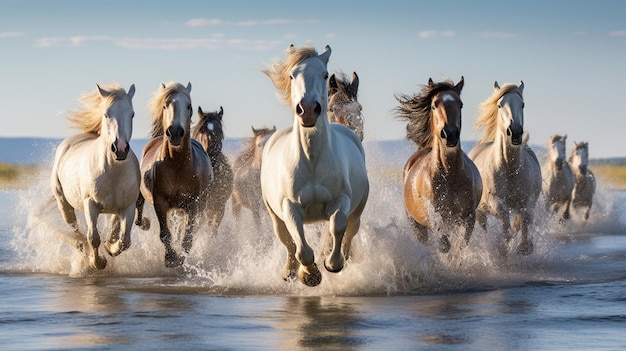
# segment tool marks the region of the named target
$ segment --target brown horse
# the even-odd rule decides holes
[[[425,87],[415,96],[400,95],[396,97],[400,104],[397,110],[400,118],[407,120],[407,138],[418,144],[418,149],[406,162],[403,173],[403,185],[405,206],[418,239],[424,244],[428,238],[428,229],[432,230],[438,240],[440,252],[448,252],[451,247],[449,237],[451,233],[455,233],[459,225],[463,227],[465,244],[469,243],[474,227],[476,216],[476,209],[482,196],[482,181],[476,166],[462,150],[460,144],[462,102],[459,96],[465,82],[463,78],[455,85],[450,81],[435,83],[430,79]]]
[[[260,181],[261,157],[263,152],[263,148],[269,137],[276,131],[276,127],[256,129],[252,127],[253,136],[249,139],[246,147],[236,158],[233,165],[234,173],[234,184],[232,194],[232,206],[233,212],[236,217],[240,216],[242,208],[248,208],[252,213],[253,219],[255,223],[260,224],[261,218],[260,214],[264,207],[261,190]]]
[[[212,166],[214,177],[214,181],[210,184],[209,191],[211,195],[210,201],[207,204],[207,214],[211,233],[215,235],[224,216],[226,203],[232,194],[233,186],[233,171],[228,159],[222,151],[222,147],[224,138],[223,123],[223,109],[221,106],[219,111],[211,112],[204,112],[199,105],[197,113],[199,120],[193,129],[192,137],[201,143],[208,155]]]
[[[160,227],[160,238],[165,247],[165,264],[168,268],[182,265],[185,259],[172,248],[172,234],[168,225],[168,212],[173,209],[180,209],[186,212],[187,221],[181,248],[188,254],[192,246],[194,223],[206,206],[209,185],[213,179],[212,167],[207,154],[200,143],[191,138],[191,118],[193,113],[190,94],[191,84],[186,87],[178,83],[171,82],[162,85],[154,94],[148,106],[152,116],[152,138],[144,147],[141,164],[142,179],[141,186],[141,194],[137,202],[136,224],[145,229],[150,225],[143,216],[143,207],[145,200],[153,205]]]
[[[364,121],[361,113],[362,109],[362,105],[358,101],[357,96],[359,84],[359,76],[353,71],[352,82],[344,72],[338,72],[340,73],[331,75],[328,82],[328,118],[331,123],[336,123],[344,125],[353,131],[362,141],[364,136]]]

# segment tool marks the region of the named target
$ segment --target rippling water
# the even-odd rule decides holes
[[[321,285],[311,289],[297,282],[283,282],[280,277],[285,252],[271,231],[268,219],[258,227],[247,217],[237,224],[229,213],[215,239],[198,234],[184,268],[171,270],[163,266],[163,249],[155,228],[146,232],[133,228],[131,249],[108,261],[107,269],[97,272],[86,269],[85,259],[66,242],[70,233],[52,202],[46,173],[33,177],[33,187],[22,191],[0,191],[0,238],[4,244],[0,249],[0,344],[7,349],[236,349],[298,350],[303,349],[378,350],[385,348],[397,350],[424,349],[552,349],[626,349],[626,193],[600,186],[589,223],[574,220],[562,226],[538,208],[533,233],[535,252],[529,257],[495,255],[494,236],[477,228],[468,247],[442,256],[431,246],[418,244],[404,215],[397,171],[373,162],[369,167],[372,190],[361,230],[354,242],[354,255],[340,274],[324,272]],[[320,226],[307,226],[308,237],[315,246]]]

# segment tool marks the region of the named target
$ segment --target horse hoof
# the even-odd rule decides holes
[[[299,278],[302,283],[310,287],[313,287],[318,285],[321,283],[322,277],[321,273],[317,267],[315,263],[308,267],[301,266],[298,273]]]
[[[516,252],[520,255],[526,256],[531,254],[533,251],[533,245],[531,241],[528,240],[521,243],[520,244],[517,248]]]
[[[340,272],[343,268],[344,267],[342,263],[338,268],[334,268],[330,267],[326,261],[324,261],[324,266],[327,271],[332,273],[336,273]]]
[[[140,220],[138,220],[134,223],[142,229],[142,230],[146,231],[151,228],[150,220],[147,218],[143,218],[140,222]]]
[[[91,267],[96,269],[101,270],[105,268],[107,264],[107,260],[106,259],[99,256],[96,256],[96,257],[90,260],[90,265]]]
[[[107,252],[113,257],[114,257],[120,254],[127,249],[129,249],[120,241],[115,241],[113,242],[107,241],[103,244]]]
[[[184,262],[184,257],[175,254],[167,255],[166,253],[165,260],[165,266],[168,268],[174,268],[182,266]]]

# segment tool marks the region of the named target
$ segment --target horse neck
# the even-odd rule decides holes
[[[183,165],[193,163],[193,155],[191,148],[191,140],[188,133],[186,133],[181,143],[178,147],[171,145],[169,141],[165,135],[163,137],[163,147],[162,151],[164,158],[169,160],[179,165]],[[188,162],[191,160],[192,162]]]
[[[462,158],[462,154],[460,146],[460,140],[458,146],[452,149],[448,149],[445,144],[442,140],[438,138],[434,138],[432,145],[432,152],[433,156],[432,160],[435,164],[436,167],[442,169],[446,172],[450,172],[451,170],[458,169],[463,162]]]
[[[305,157],[313,162],[318,154],[322,151],[329,147],[331,143],[330,130],[330,125],[328,121],[328,115],[323,111],[317,119],[316,125],[314,129],[308,129],[301,126],[298,116],[294,116],[293,134],[294,141],[299,149],[304,152]]]
[[[497,133],[496,137],[494,141],[495,148],[493,149],[497,150],[496,164],[501,165],[505,165],[509,168],[518,168],[521,164],[522,155],[524,144],[517,146],[511,146],[506,142],[505,138],[502,133]]]

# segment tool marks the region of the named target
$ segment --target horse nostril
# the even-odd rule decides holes
[[[507,134],[507,136],[511,136],[512,134],[511,128],[509,128],[511,127],[507,128],[506,132]]]
[[[115,153],[117,152],[117,148],[115,143],[114,143],[112,144],[111,145],[111,151]]]
[[[166,135],[167,137],[171,137],[171,127],[170,127],[166,129]]]
[[[316,103],[316,106],[314,110],[315,114],[318,115],[321,113],[321,107],[320,103]]]
[[[130,149],[130,145],[128,144],[127,143],[124,151],[126,153],[128,153]]]
[[[304,111],[299,103],[296,108],[296,112],[298,115],[302,115]]]
[[[442,129],[440,134],[442,139],[446,139],[447,138],[447,134],[445,130],[446,129]]]

